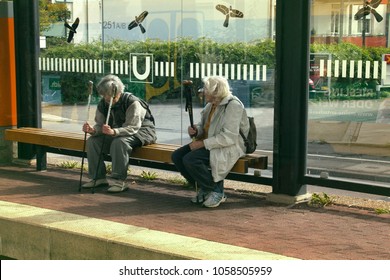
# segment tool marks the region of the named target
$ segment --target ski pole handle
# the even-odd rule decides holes
[[[190,122],[191,127],[194,128],[193,114],[192,97],[192,88],[193,82],[190,80],[184,80],[183,82],[184,88],[184,92],[186,100],[186,106],[185,108],[187,112],[188,110]]]
[[[89,118],[90,111],[90,107],[91,99],[93,91],[93,82],[91,81],[89,81],[88,84],[89,93],[88,98],[87,111],[86,122],[88,122]]]

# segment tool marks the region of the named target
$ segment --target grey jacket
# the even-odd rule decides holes
[[[152,121],[146,118],[147,110],[143,107],[139,101],[133,101],[128,107],[124,106],[122,98],[125,94],[122,94],[121,99],[111,108],[109,124],[115,131],[115,137],[123,137],[135,135],[142,143],[144,145],[155,143],[157,138],[156,134],[155,127]],[[95,121],[96,123],[94,127],[97,133],[95,135],[101,134],[102,126],[106,121],[106,117],[105,106],[103,99],[98,105],[98,109],[96,110]]]
[[[210,151],[210,164],[213,178],[215,182],[221,181],[225,178],[239,158],[245,155],[245,144],[239,132],[239,128],[243,131],[244,135],[247,135],[249,131],[249,123],[245,109],[241,101],[237,97],[230,95],[223,99],[217,107],[211,119],[210,125],[208,133],[208,138],[204,140],[205,148]],[[198,137],[203,136],[203,128],[206,122],[212,106],[209,102],[202,111],[201,114],[201,122],[197,125],[198,129]],[[230,102],[227,102],[231,99],[235,99]]]

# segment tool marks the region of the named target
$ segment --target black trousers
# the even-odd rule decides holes
[[[172,156],[172,160],[178,170],[181,174],[191,185],[195,185],[195,182],[197,182],[200,188],[207,192],[212,191],[220,193],[223,193],[224,189],[223,184],[223,180],[218,182],[214,182],[211,172],[210,167],[210,151],[204,148],[193,150],[190,149],[189,144],[187,144],[179,148],[173,152]]]

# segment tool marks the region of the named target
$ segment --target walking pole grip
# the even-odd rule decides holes
[[[111,111],[112,104],[113,100],[116,96],[117,91],[117,87],[113,82],[111,85],[111,96],[109,105],[108,112],[106,119],[106,123],[104,124],[108,125],[109,121],[109,119]]]
[[[192,95],[192,88],[193,82],[190,80],[184,80],[183,82],[184,88],[184,92],[186,100],[186,106],[185,108],[187,112],[188,110],[190,122],[191,127],[195,128],[194,127],[193,114]]]

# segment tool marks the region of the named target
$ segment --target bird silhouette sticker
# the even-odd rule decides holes
[[[140,27],[142,33],[145,33],[146,31],[142,24],[141,24],[148,14],[148,12],[147,11],[143,11],[138,17],[136,15],[135,20],[134,20],[128,25],[128,29],[130,30],[138,26]]]
[[[225,20],[223,24],[224,27],[228,27],[229,23],[229,19],[230,17],[243,18],[244,16],[242,12],[236,9],[232,9],[232,6],[229,8],[221,4],[217,4],[219,5],[216,5],[216,9],[222,13],[224,16],[225,14]]]
[[[380,5],[382,0],[373,0],[369,1],[365,1],[363,8],[359,9],[357,13],[355,14],[354,18],[355,20],[359,20],[372,13],[375,18],[377,22],[381,22],[383,19],[383,18],[375,9]]]
[[[64,24],[65,27],[69,29],[69,33],[68,35],[67,42],[69,43],[71,42],[73,38],[75,33],[77,33],[76,30],[79,24],[79,18],[76,18],[76,20],[74,22],[71,26],[66,22]]]

